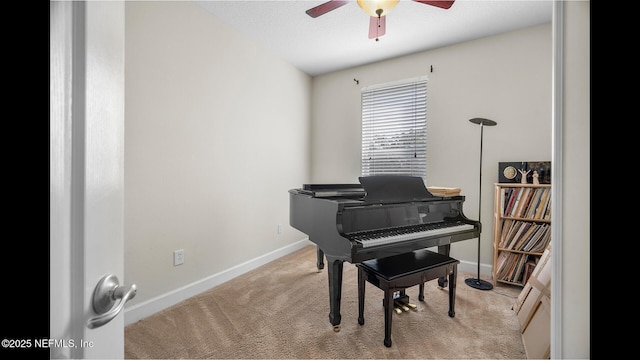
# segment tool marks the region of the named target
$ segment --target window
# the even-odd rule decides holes
[[[426,93],[427,77],[421,77],[403,81],[366,87],[362,91],[362,175],[390,174],[418,176],[426,180]]]

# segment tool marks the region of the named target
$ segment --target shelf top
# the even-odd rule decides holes
[[[495,186],[508,187],[551,187],[551,184],[533,184],[511,183],[494,183]]]

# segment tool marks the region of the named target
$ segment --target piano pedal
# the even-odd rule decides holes
[[[405,303],[399,301],[395,301],[394,304],[394,308],[395,308],[397,313],[407,312],[411,309],[409,307],[405,305]]]
[[[404,305],[405,305],[411,309],[411,310],[416,311],[417,311],[417,306],[415,304],[409,303],[404,303]]]

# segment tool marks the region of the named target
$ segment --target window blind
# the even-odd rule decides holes
[[[422,77],[403,81],[364,88],[361,95],[362,107],[362,175],[390,174],[419,176],[426,180],[426,100],[427,78]]]

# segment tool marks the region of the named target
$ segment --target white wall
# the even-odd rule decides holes
[[[302,236],[289,226],[288,190],[309,181],[309,147],[310,77],[228,27],[194,2],[148,2],[126,2],[126,31],[125,220],[125,262],[126,280],[139,286],[137,296],[126,305],[128,309],[174,293],[175,297],[166,305],[192,294],[183,287],[195,286],[196,293],[212,285],[216,281],[194,286],[218,274],[299,242]],[[173,250],[185,249],[185,265],[173,266]],[[283,228],[280,235],[277,230],[279,223]]]
[[[562,125],[558,134],[562,140],[562,148],[556,151],[561,151],[563,166],[562,203],[562,235],[556,242],[560,247],[561,257],[555,261],[561,273],[561,291],[552,282],[552,304],[554,292],[561,292],[561,300],[556,303],[555,310],[563,325],[556,329],[553,339],[562,345],[556,348],[556,358],[567,359],[590,359],[591,346],[590,335],[591,313],[590,268],[590,232],[591,228],[590,207],[590,75],[590,1],[565,1],[564,13],[563,50],[562,66],[564,75],[562,79],[564,90],[561,95],[563,106],[561,110],[562,118]]]
[[[360,99],[361,88],[375,84],[427,75],[427,185],[460,187],[466,198],[463,211],[470,219],[478,219],[478,195],[480,127],[467,121],[478,116],[498,122],[497,126],[484,128],[483,153],[482,224],[481,256],[482,274],[490,274],[492,261],[493,207],[493,184],[498,181],[498,162],[511,161],[551,161],[551,146],[552,24],[548,23],[530,28],[419,53],[390,60],[315,77],[312,89],[312,180],[317,183],[338,182],[357,183],[361,170],[360,152],[361,132]],[[477,239],[451,245],[451,255],[461,260],[461,270],[477,271]]]

